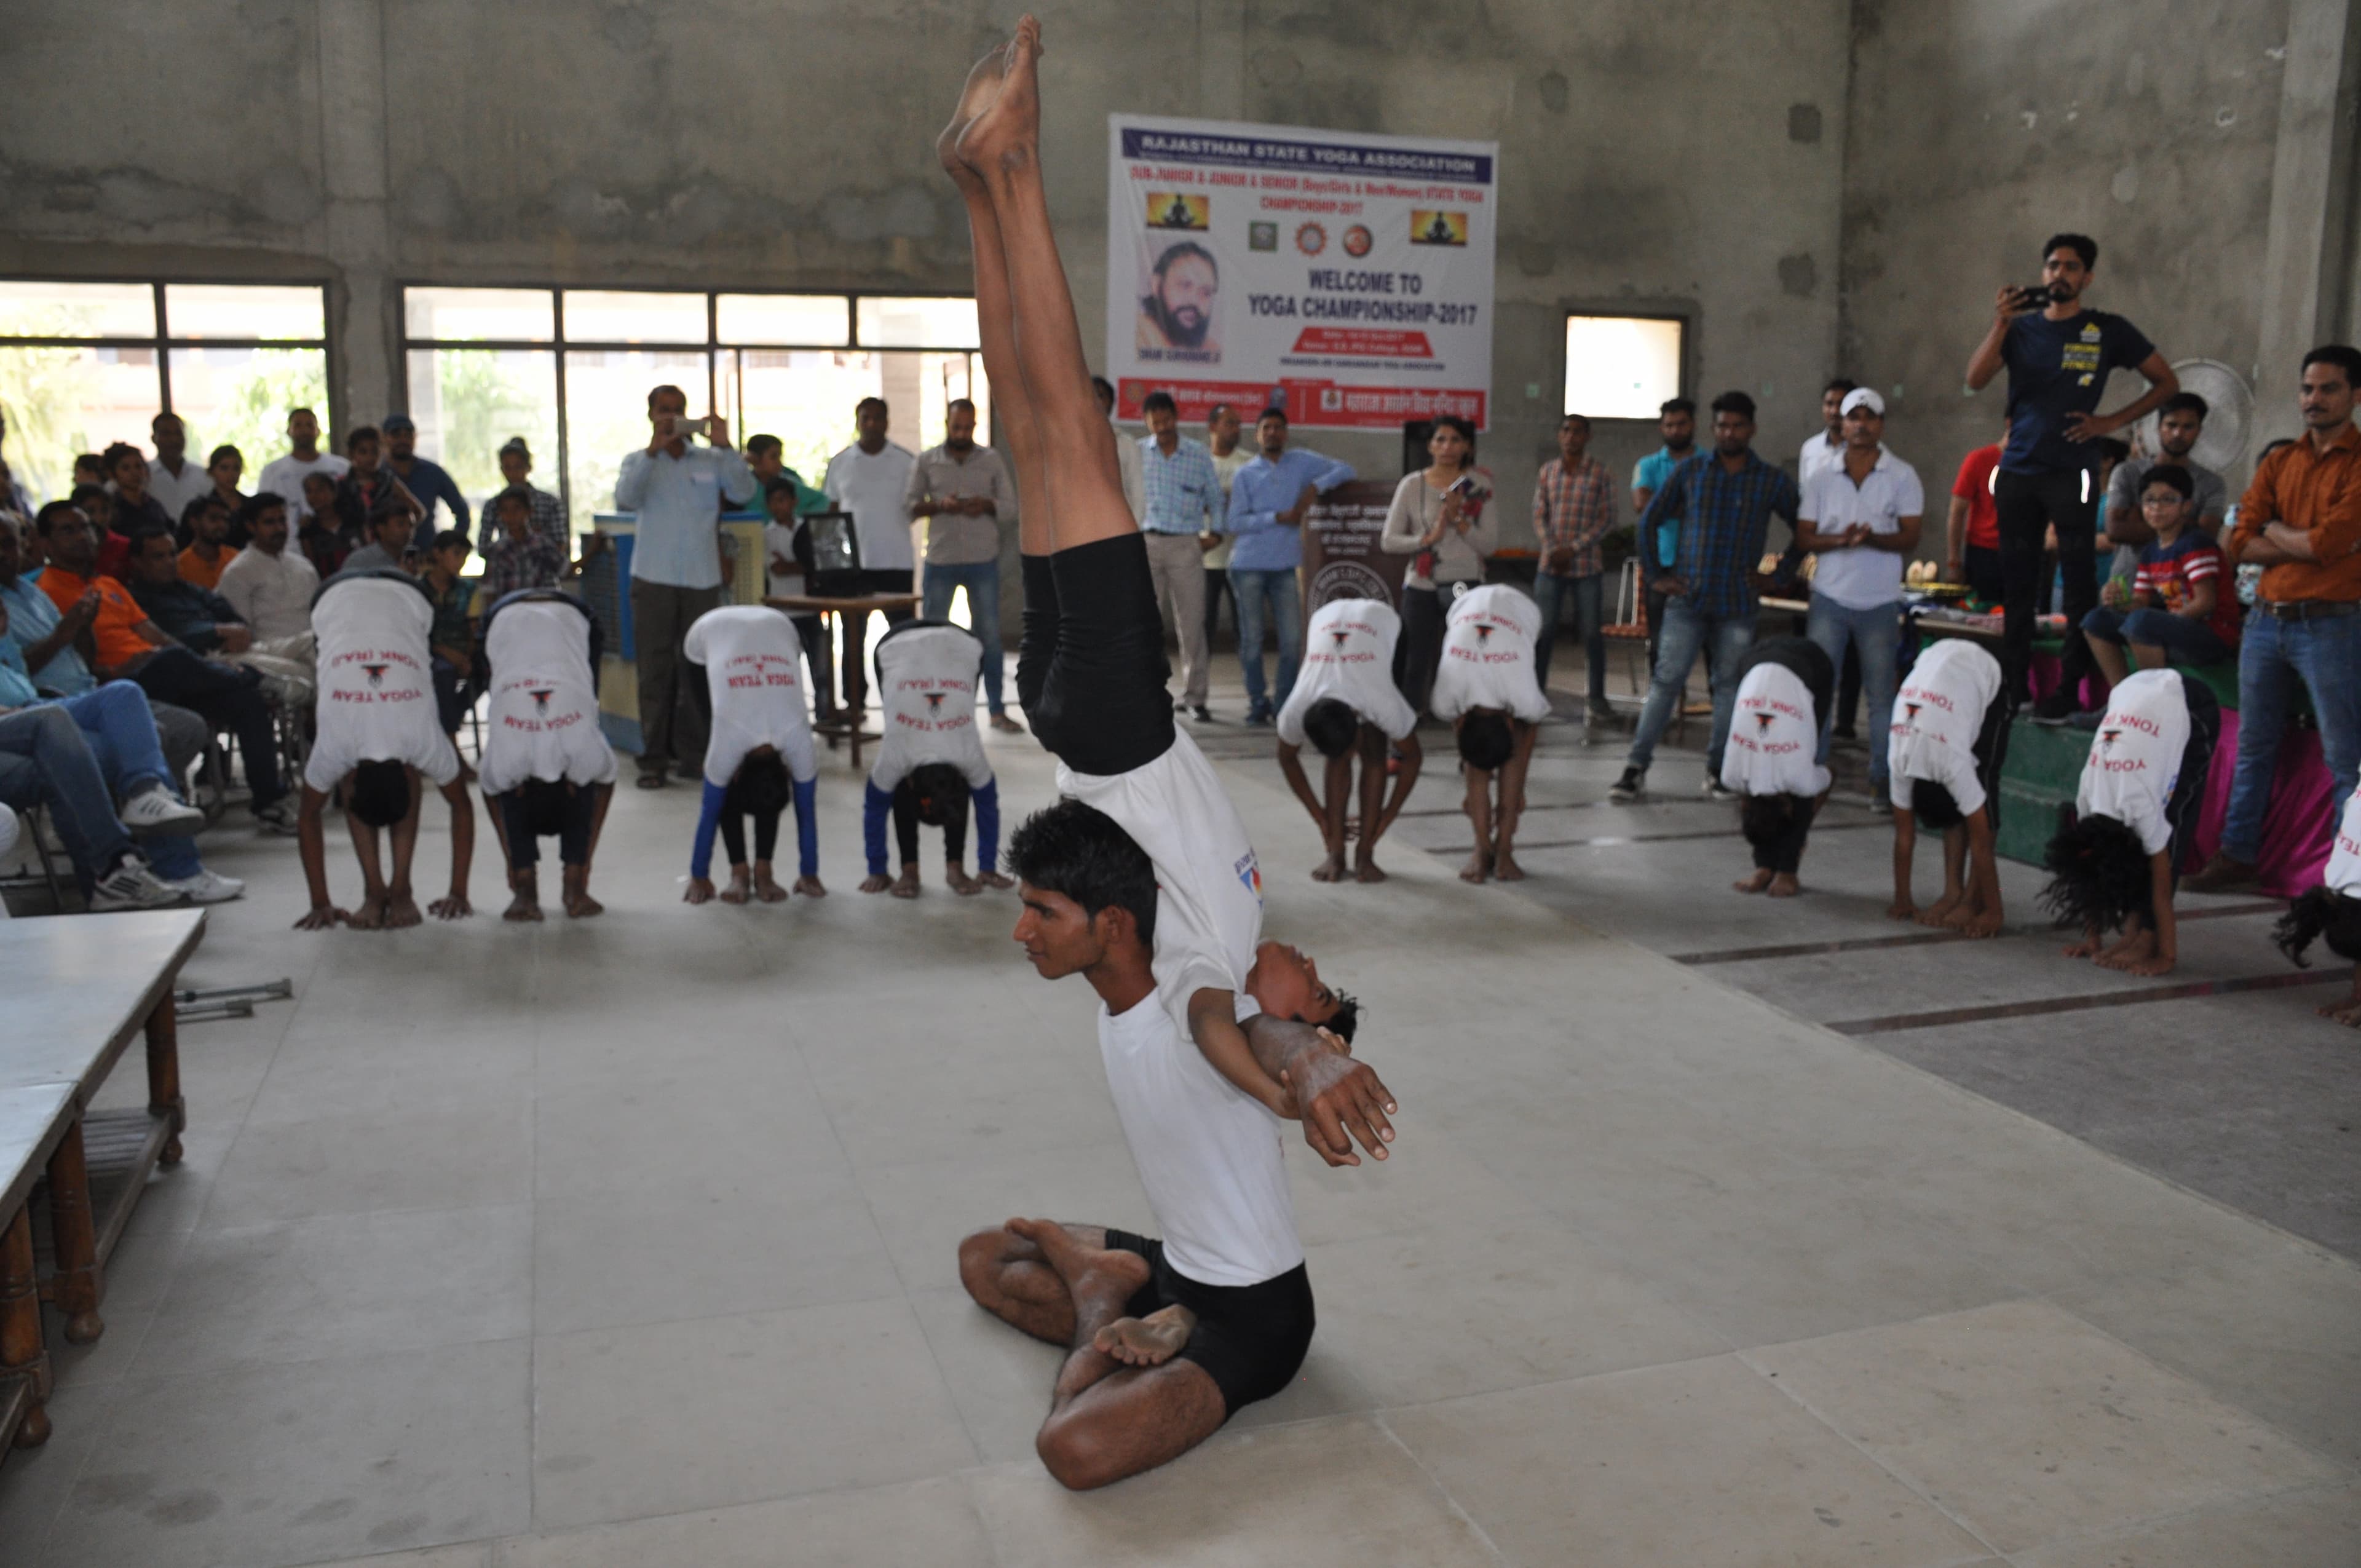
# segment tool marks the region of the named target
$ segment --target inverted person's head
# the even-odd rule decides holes
[[[2361,965],[2361,898],[2352,897],[2323,883],[2297,898],[2271,932],[2273,941],[2297,967],[2310,968],[2304,952],[2313,942],[2324,937],[2331,952]]]
[[[2046,849],[2044,863],[2051,877],[2039,897],[2041,905],[2061,926],[2101,931],[2116,929],[2133,914],[2153,922],[2153,883],[2149,857],[2137,833],[2117,817],[2097,814],[2072,817],[2070,811]]]
[[[1038,973],[1050,980],[1090,970],[1112,956],[1136,953],[1143,957],[1152,948],[1158,893],[1153,864],[1147,853],[1109,816],[1068,797],[1027,817],[1010,838],[1004,864],[1018,879],[1022,912],[1014,932]]]
[[[399,761],[383,760],[360,762],[353,771],[348,782],[346,808],[356,819],[371,828],[389,828],[404,819],[411,808],[411,789],[408,766]]]
[[[972,789],[963,772],[948,762],[933,762],[915,768],[908,777],[919,822],[939,828],[961,818],[967,806]]]
[[[1332,759],[1342,757],[1351,751],[1357,738],[1361,720],[1358,712],[1342,700],[1333,697],[1323,697],[1309,706],[1302,716],[1302,726],[1306,738],[1323,756]]]
[[[1468,768],[1488,773],[1507,764],[1515,751],[1515,734],[1508,716],[1498,709],[1477,708],[1463,714],[1455,725],[1455,740],[1461,759]]]
[[[1266,940],[1257,945],[1255,961],[1246,977],[1245,989],[1263,1011],[1278,1017],[1327,1028],[1349,1043],[1353,1039],[1361,1012],[1356,999],[1326,984],[1320,978],[1315,961],[1294,947],[1274,940]]]
[[[774,748],[764,746],[749,752],[741,761],[728,788],[727,809],[761,816],[773,816],[783,810],[792,800],[792,782],[785,762]]]

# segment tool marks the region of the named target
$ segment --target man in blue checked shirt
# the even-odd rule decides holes
[[[1302,657],[1302,606],[1296,576],[1302,551],[1301,525],[1314,499],[1356,477],[1351,466],[1303,450],[1288,450],[1289,422],[1285,411],[1273,405],[1261,411],[1256,431],[1260,454],[1236,473],[1232,485],[1226,530],[1234,538],[1229,572],[1237,610],[1241,663],[1249,701],[1248,725],[1265,725],[1286,702],[1296,679]],[[1262,649],[1266,610],[1277,630],[1279,652],[1276,692],[1267,697]]]
[[[1185,695],[1176,707],[1188,709],[1200,722],[1210,722],[1208,647],[1203,623],[1205,587],[1202,562],[1208,541],[1222,530],[1224,513],[1223,491],[1207,446],[1180,435],[1177,405],[1169,392],[1158,390],[1144,398],[1141,410],[1151,434],[1139,441],[1145,506],[1139,516],[1159,611],[1170,619],[1182,653]]]
[[[1645,540],[1668,524],[1672,571],[1658,575],[1653,587],[1667,597],[1658,636],[1652,685],[1623,773],[1610,791],[1610,800],[1626,804],[1641,799],[1654,746],[1685,695],[1688,674],[1700,650],[1707,652],[1715,708],[1704,785],[1708,799],[1732,798],[1720,783],[1720,764],[1734,707],[1741,658],[1752,642],[1757,609],[1754,579],[1772,514],[1782,516],[1794,529],[1801,502],[1794,478],[1752,452],[1756,406],[1745,392],[1729,391],[1713,400],[1715,450],[1675,466],[1649,500],[1638,534]]]

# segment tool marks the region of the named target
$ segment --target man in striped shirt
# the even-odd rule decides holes
[[[1536,479],[1532,520],[1542,554],[1534,589],[1543,617],[1535,652],[1536,677],[1546,693],[1550,659],[1565,595],[1573,594],[1587,665],[1587,718],[1596,724],[1613,718],[1605,693],[1605,654],[1601,539],[1616,526],[1615,485],[1608,468],[1587,452],[1591,428],[1587,416],[1569,412],[1563,419],[1557,432],[1560,456],[1544,465]]]
[[[1650,691],[1624,770],[1609,798],[1623,804],[1641,799],[1654,746],[1685,695],[1688,674],[1699,652],[1705,652],[1713,694],[1714,718],[1707,762],[1705,793],[1709,799],[1732,798],[1719,778],[1743,656],[1752,642],[1757,606],[1754,580],[1772,514],[1795,524],[1801,502],[1794,478],[1751,451],[1756,407],[1749,395],[1733,389],[1713,400],[1715,451],[1682,462],[1653,495],[1639,527],[1642,538],[1674,520],[1672,571],[1658,576],[1655,587],[1668,596]]]

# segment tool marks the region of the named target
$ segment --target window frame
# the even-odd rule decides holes
[[[1559,307],[1560,327],[1554,345],[1560,419],[1576,412],[1596,422],[1650,423],[1660,418],[1656,413],[1625,416],[1603,414],[1565,407],[1567,364],[1566,340],[1570,321],[1578,318],[1675,323],[1679,331],[1674,398],[1693,398],[1698,312],[1675,302],[1664,302],[1653,308],[1633,308],[1629,301],[1562,301]]]
[[[60,274],[11,271],[0,276],[0,281],[30,284],[145,284],[151,289],[156,331],[153,336],[93,335],[26,335],[0,334],[0,347],[60,346],[122,349],[147,349],[155,354],[159,414],[175,412],[171,398],[170,350],[305,349],[321,351],[333,367],[335,355],[331,343],[329,281],[309,278],[227,280],[217,277],[147,273],[128,275]],[[316,338],[173,337],[166,302],[168,289],[174,286],[299,288],[315,290],[320,295],[323,334]]]
[[[402,367],[404,404],[408,401],[408,368],[413,350],[434,350],[553,353],[555,364],[558,499],[566,517],[572,513],[566,360],[570,352],[701,352],[706,359],[708,409],[719,406],[721,385],[718,356],[721,352],[761,351],[855,353],[963,354],[981,359],[980,345],[864,345],[860,341],[859,302],[862,298],[973,300],[973,293],[939,290],[839,290],[785,287],[715,287],[690,289],[654,284],[560,284],[472,280],[458,281],[423,279],[397,280],[395,300],[401,325],[396,362]],[[494,289],[550,295],[554,334],[548,339],[473,339],[419,338],[410,335],[407,294],[412,289]],[[637,343],[567,336],[565,296],[569,292],[669,295],[703,294],[707,332],[703,343]],[[726,343],[719,335],[719,302],[722,295],[821,297],[841,298],[845,304],[845,339],[840,343]]]

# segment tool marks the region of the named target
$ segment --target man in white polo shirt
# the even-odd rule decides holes
[[[1876,390],[1861,387],[1845,394],[1840,406],[1845,446],[1841,460],[1818,468],[1802,489],[1796,543],[1817,556],[1806,633],[1841,670],[1849,643],[1857,651],[1868,707],[1868,734],[1883,739],[1888,732],[1895,690],[1904,565],[1917,548],[1924,508],[1922,484],[1911,465],[1883,449],[1884,405]],[[1891,808],[1886,746],[1875,740],[1870,747],[1872,810]],[[1832,711],[1823,712],[1817,762],[1826,763]]]
[[[682,667],[682,644],[692,623],[723,601],[719,520],[722,510],[742,505],[755,494],[754,479],[743,458],[730,447],[727,425],[719,416],[695,422],[686,417],[686,395],[677,387],[664,384],[649,393],[650,444],[624,457],[615,488],[616,506],[637,514],[631,565],[631,601],[642,742],[637,784],[642,789],[661,787],[675,762],[684,779],[698,777],[706,739]],[[711,444],[697,447],[690,438],[706,434]]]
[[[870,396],[855,406],[857,441],[833,455],[826,469],[822,486],[832,505],[851,515],[859,546],[862,592],[872,594],[907,594],[914,591],[915,560],[912,516],[906,496],[917,459],[907,450],[887,440],[891,412],[884,399]],[[842,675],[848,705],[857,723],[867,696],[865,649],[867,616],[842,616]],[[886,613],[889,627],[914,618],[910,609]]]

